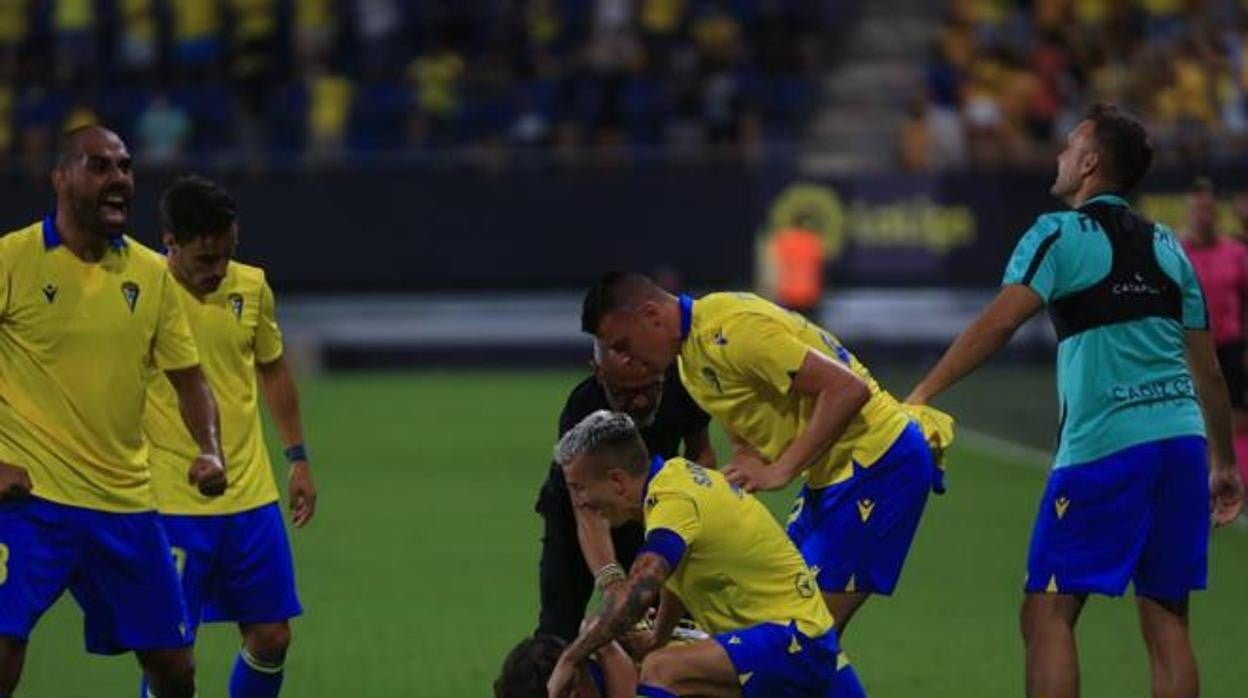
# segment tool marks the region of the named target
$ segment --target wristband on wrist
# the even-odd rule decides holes
[[[605,589],[605,587],[614,582],[627,580],[627,576],[623,569],[619,564],[612,562],[602,567],[595,575],[595,585],[600,591]]]

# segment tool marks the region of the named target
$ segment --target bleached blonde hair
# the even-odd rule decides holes
[[[620,461],[614,465],[636,475],[645,469],[646,449],[635,423],[627,414],[603,409],[596,411],[587,416],[563,436],[554,448],[554,459],[560,466],[566,466],[581,455],[608,450],[620,451]]]

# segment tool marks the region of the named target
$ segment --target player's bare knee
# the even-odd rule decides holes
[[[1020,625],[1025,643],[1051,633],[1072,633],[1077,622],[1086,599],[1085,595],[1061,595],[1030,593],[1025,597],[1020,613]]]
[[[246,625],[243,629],[244,644],[250,654],[257,659],[265,663],[278,664],[283,662],[292,640],[292,635],[289,622]]]
[[[1136,592],[1139,599],[1138,603],[1143,617],[1147,623],[1166,626],[1181,625],[1186,627],[1189,610],[1189,600],[1187,596],[1176,599],[1165,599],[1147,595],[1140,595]]]

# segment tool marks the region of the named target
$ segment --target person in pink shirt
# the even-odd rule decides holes
[[[1239,192],[1233,200],[1232,207],[1233,212],[1238,224],[1239,228],[1236,232],[1236,237],[1239,241],[1248,243],[1248,188]]]
[[[1196,180],[1188,199],[1188,226],[1183,237],[1183,245],[1204,290],[1214,339],[1220,364],[1227,383],[1234,412],[1235,445],[1242,476],[1248,481],[1248,410],[1245,405],[1248,388],[1245,347],[1245,313],[1248,309],[1248,246],[1233,237],[1220,235],[1216,229],[1217,203],[1212,181],[1203,177]]]

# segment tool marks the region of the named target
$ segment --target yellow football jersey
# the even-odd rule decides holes
[[[154,509],[146,445],[139,427],[150,371],[191,368],[200,361],[175,289],[177,285],[160,255],[125,236],[115,240],[99,263],[85,263],[62,245],[52,217],[0,238],[0,460],[21,466],[30,471],[34,495],[54,502],[105,511],[130,512]]]
[[[644,518],[647,535],[661,528],[677,534],[685,544],[684,554],[665,586],[680,598],[698,625],[709,633],[718,634],[763,623],[794,624],[810,638],[821,636],[833,627],[833,619],[820,594],[814,575],[771,513],[755,498],[727,482],[722,474],[678,457],[665,462],[659,456],[653,460],[644,495]]]
[[[678,359],[682,382],[696,402],[726,429],[774,461],[809,424],[815,399],[791,391],[791,384],[808,351],[818,351],[849,367],[870,388],[871,398],[828,452],[805,473],[811,487],[820,488],[850,479],[854,461],[867,468],[885,454],[910,421],[897,401],[876,382],[866,367],[831,334],[798,315],[750,293],[714,293],[692,302],[682,296],[682,325],[688,326]]]
[[[260,419],[256,365],[275,361],[283,352],[282,340],[275,316],[274,297],[261,269],[232,261],[218,290],[200,300],[179,284],[175,284],[201,357],[203,369],[216,398],[221,419],[221,438],[230,486],[223,497],[207,497],[185,484],[191,460],[201,451],[184,426],[172,386],[163,374],[152,373],[142,428],[151,445],[151,465],[158,508],[163,514],[208,515],[237,513],[275,502],[278,496]]]

